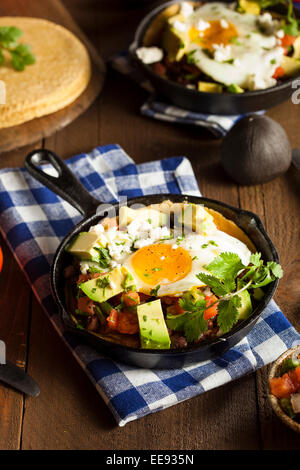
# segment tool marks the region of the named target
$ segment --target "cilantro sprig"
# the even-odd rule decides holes
[[[211,274],[201,273],[197,274],[197,278],[207,286],[211,288],[217,299],[214,303],[207,305],[205,299],[201,299],[194,300],[189,296],[184,296],[179,300],[179,304],[185,312],[179,315],[167,315],[166,321],[169,328],[176,331],[183,331],[188,342],[196,341],[207,329],[207,322],[205,318],[205,311],[217,304],[217,323],[220,329],[224,333],[229,332],[237,322],[239,317],[238,309],[242,304],[240,295],[243,291],[265,286],[276,279],[281,278],[283,274],[281,266],[275,262],[268,262],[264,264],[260,253],[255,253],[250,256],[249,264],[245,266],[238,255],[234,253],[226,252],[216,257],[210,264],[205,267]]]
[[[6,51],[10,54],[11,58],[11,63],[14,69],[18,71],[23,71],[27,65],[31,65],[35,63],[35,57],[31,51],[31,46],[23,43],[18,43],[19,38],[22,36],[23,32],[18,28],[14,26],[2,26],[0,29],[0,66],[4,65],[5,59],[4,51]]]
[[[284,5],[287,9],[286,18],[284,22],[283,29],[286,35],[299,36],[299,22],[295,16],[293,4],[292,0],[254,0],[259,4],[261,9],[265,9],[273,7],[277,5]]]

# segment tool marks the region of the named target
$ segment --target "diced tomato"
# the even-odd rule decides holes
[[[124,304],[128,307],[132,307],[137,305],[140,304],[140,298],[138,292],[134,292],[131,291],[127,292],[123,292],[122,297],[121,297]]]
[[[279,66],[275,69],[274,75],[273,73],[273,78],[277,79],[285,75],[285,69],[284,71],[283,67]]]
[[[3,253],[1,247],[0,249],[0,272],[1,272],[3,265]]]
[[[120,333],[127,334],[134,334],[138,333],[139,329],[138,318],[136,313],[126,310],[123,311],[118,313],[118,323],[117,328]]]
[[[85,297],[79,297],[77,302],[78,310],[89,314],[92,315],[94,314],[94,304],[92,300],[87,297],[83,296]]]
[[[204,311],[204,318],[205,320],[209,320],[211,318],[216,316],[218,312],[217,306],[218,304],[216,303],[216,304]],[[218,298],[214,295],[210,295],[212,296],[205,296],[206,306],[209,307],[210,305],[218,301]]]
[[[111,309],[109,316],[107,318],[108,325],[110,329],[115,330],[119,329],[118,328],[118,311],[114,309]]]
[[[107,319],[108,325],[110,329],[117,331],[123,334],[134,334],[138,333],[139,329],[137,314],[134,312],[129,311],[131,310],[126,310],[119,312],[115,309],[111,309],[110,313]]]
[[[291,35],[286,34],[281,40],[281,46],[285,48],[287,48],[292,45],[293,45],[296,39],[296,37]]]
[[[300,390],[300,366],[294,369],[291,369],[288,373],[288,375],[292,382],[297,392],[298,391]]]
[[[285,373],[282,377],[278,377],[270,379],[270,390],[273,395],[278,398],[287,398],[296,391],[295,387],[292,381],[287,373]]]

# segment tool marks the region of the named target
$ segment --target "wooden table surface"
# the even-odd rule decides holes
[[[227,385],[160,412],[130,423],[123,428],[118,428],[111,414],[83,371],[75,361],[56,333],[38,304],[4,241],[0,240],[4,253],[4,268],[0,278],[0,337],[6,342],[8,359],[25,368],[39,384],[42,394],[36,399],[28,398],[0,384],[0,449],[233,449],[295,449],[300,447],[300,436],[289,430],[273,414],[267,399],[267,367]],[[119,143],[137,163],[177,155],[185,155],[190,158],[203,195],[254,211],[262,218],[270,236],[277,247],[285,274],[275,297],[289,320],[300,330],[300,257],[299,250],[300,172],[291,167],[286,174],[269,183],[251,187],[239,187],[228,180],[219,164],[219,142],[200,129],[172,125],[150,120],[139,115],[139,108],[147,94],[116,73],[109,70],[103,93],[91,108],[65,129],[31,147],[0,155],[0,167],[22,165],[27,151],[42,145],[52,149],[65,158],[102,144]],[[135,6],[124,0],[64,0],[64,3],[79,25],[105,58],[127,46],[132,39],[135,28],[147,9],[147,2],[137,1]],[[300,147],[300,106],[287,102],[271,110],[268,114],[283,125],[294,147]]]

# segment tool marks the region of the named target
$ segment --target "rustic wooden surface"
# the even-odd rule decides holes
[[[12,2],[9,0],[1,0],[0,5],[0,15],[15,16],[26,16],[44,18],[64,26],[78,36],[88,49],[91,59],[92,71],[91,78],[87,87],[83,93],[72,103],[63,109],[49,115],[41,117],[25,123],[16,127],[12,127],[0,130],[0,152],[8,151],[34,143],[41,139],[45,138],[68,125],[80,115],[91,105],[98,95],[103,85],[105,77],[105,66],[96,49],[82,32],[60,0],[47,0],[47,3],[34,0],[16,0]]]
[[[5,264],[0,279],[0,337],[6,341],[8,359],[22,365],[37,381],[41,389],[40,397],[36,399],[25,398],[18,393],[0,384],[0,449],[252,449],[298,449],[300,442],[298,436],[282,424],[273,414],[267,399],[267,377],[268,367],[227,385],[163,411],[130,423],[123,428],[118,428],[111,414],[86,376],[57,335],[34,298],[11,254],[2,240]],[[269,183],[253,187],[238,187],[226,178],[219,164],[219,142],[201,130],[164,124],[141,117],[137,110],[147,95],[117,73],[109,72],[103,93],[91,108],[65,129],[35,146],[45,145],[65,158],[100,144],[119,143],[138,163],[175,155],[185,155],[190,158],[203,194],[258,213],[277,247],[285,273],[275,298],[291,322],[300,330],[299,310],[300,296],[299,220],[300,212],[300,172],[291,167],[285,175]],[[145,2],[136,2],[135,6],[123,0],[64,0],[65,5],[102,56],[106,58],[112,53],[125,48],[130,43],[135,28],[147,9]],[[267,113],[283,125],[294,147],[300,147],[299,119],[300,107],[288,102]],[[23,165],[24,156],[32,147],[0,155],[1,167]],[[44,13],[47,14],[47,2],[43,0]]]

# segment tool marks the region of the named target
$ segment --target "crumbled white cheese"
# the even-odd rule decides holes
[[[153,46],[154,47],[143,47],[136,49],[136,53],[138,57],[142,62],[146,64],[150,64],[161,61],[163,57],[163,50],[157,47]]]
[[[197,26],[196,26],[199,31],[203,31],[209,28],[210,27],[210,23],[209,23],[202,19],[200,19],[197,24]]]
[[[250,91],[268,88],[275,85],[276,83],[276,79],[270,78],[264,78],[258,73],[253,73],[248,76],[248,87]]]
[[[180,13],[186,18],[192,14],[194,10],[192,5],[186,2],[184,2],[181,4]]]
[[[85,262],[80,262],[80,270],[82,274],[87,274],[87,272],[89,268],[89,264]]]
[[[102,224],[97,224],[97,225],[90,227],[89,231],[91,232],[95,232],[99,235],[103,233],[104,232],[104,228]]]
[[[213,44],[212,46],[214,50],[214,59],[218,62],[223,62],[230,59],[231,55],[231,49],[230,45],[223,46],[225,45],[222,44]]]
[[[229,26],[228,22],[224,19],[223,18],[220,20],[220,24],[223,29],[227,29]]]
[[[172,245],[172,249],[175,250],[179,247],[176,243]]]
[[[283,38],[285,34],[283,30],[281,29],[276,32],[276,36],[280,39],[281,39]]]
[[[176,20],[173,24],[174,29],[179,31],[181,32],[185,32],[187,29],[187,25],[184,23],[178,20]]]

